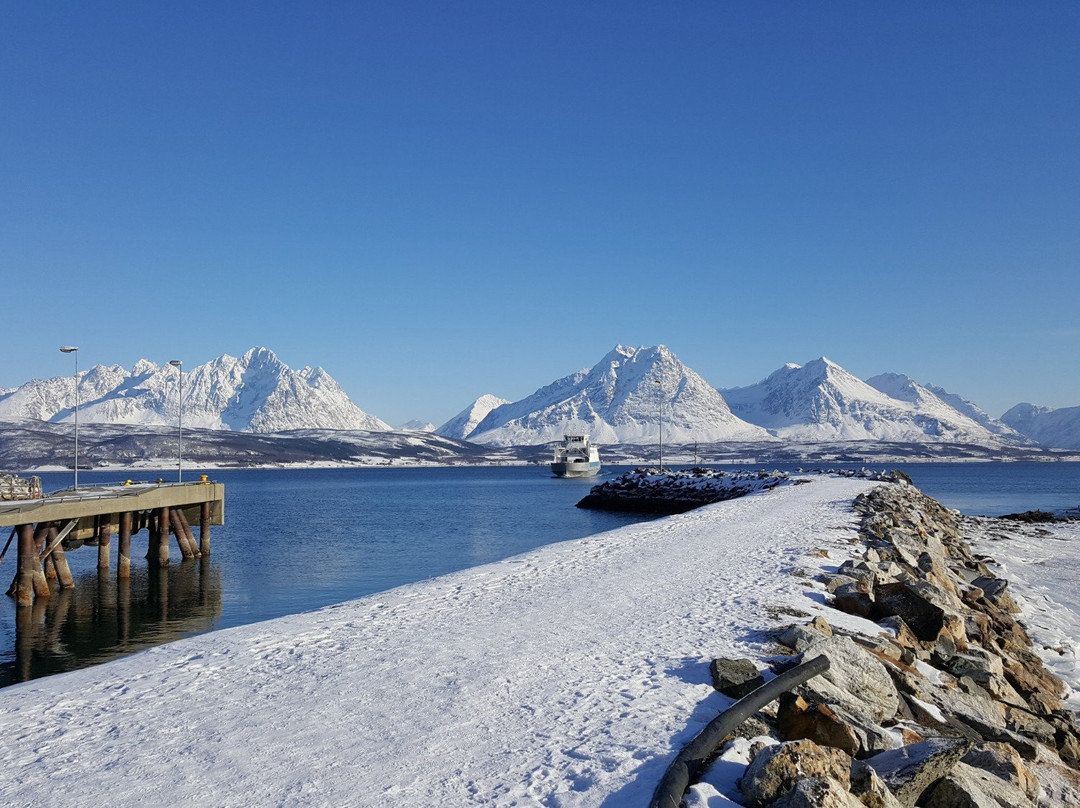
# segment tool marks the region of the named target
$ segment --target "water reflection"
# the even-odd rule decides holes
[[[133,566],[130,579],[115,578],[106,570],[85,572],[76,577],[74,588],[54,588],[51,597],[36,599],[33,605],[14,609],[14,659],[0,664],[0,686],[7,685],[98,663],[190,635],[211,630],[222,611],[223,576],[208,557],[171,564],[168,568]]]

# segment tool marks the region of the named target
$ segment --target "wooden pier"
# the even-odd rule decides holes
[[[87,543],[98,547],[98,569],[109,570],[112,536],[117,536],[116,574],[118,579],[130,578],[131,537],[144,529],[149,531],[147,559],[152,566],[165,567],[169,565],[170,535],[174,537],[179,551],[184,558],[206,557],[210,554],[210,527],[224,524],[224,484],[203,480],[191,483],[127,483],[111,486],[97,486],[59,492],[37,499],[0,502],[0,529],[12,528],[1,556],[2,561],[13,540],[17,540],[17,571],[8,594],[14,596],[18,606],[31,606],[36,598],[49,598],[54,588],[71,588],[74,584],[65,553],[65,544],[69,550]],[[199,537],[197,542],[191,524],[199,524]]]

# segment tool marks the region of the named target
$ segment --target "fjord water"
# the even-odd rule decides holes
[[[132,538],[132,577],[127,584],[115,580],[116,547],[112,548],[113,569],[108,576],[98,576],[96,547],[85,547],[68,553],[77,586],[40,601],[17,630],[12,599],[0,598],[0,686],[89,665],[189,635],[309,610],[518,554],[541,545],[587,536],[638,520],[632,516],[580,510],[573,506],[597,480],[554,479],[545,465],[524,467],[394,468],[212,471],[210,478],[226,483],[226,525],[213,528],[213,552],[209,559],[181,561],[174,545],[172,563],[163,574],[145,563],[146,530]],[[1080,505],[1080,463],[936,463],[899,465],[924,492],[965,513],[993,515],[1032,509],[1062,511]],[[113,472],[80,472],[80,486],[117,482],[130,475]],[[70,474],[41,474],[46,492],[71,485]],[[174,472],[139,472],[139,479],[174,478]],[[13,550],[2,569],[14,575]],[[185,480],[195,479],[199,469],[185,470]],[[601,480],[623,470],[607,468]]]

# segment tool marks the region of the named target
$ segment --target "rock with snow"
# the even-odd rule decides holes
[[[921,804],[927,808],[1002,808],[1035,808],[1036,803],[1016,785],[989,773],[960,762],[949,774],[931,788]]]
[[[499,445],[539,444],[562,440],[565,432],[588,432],[595,443],[657,443],[663,426],[663,439],[675,444],[729,440],[771,440],[767,431],[737,418],[731,411],[722,396],[699,375],[685,365],[665,346],[631,348],[619,345],[590,369],[578,371],[540,389],[523,400],[501,406],[488,414],[468,438],[476,442]]]
[[[459,440],[468,439],[479,423],[485,419],[493,410],[504,405],[510,404],[510,401],[490,394],[486,394],[481,396],[457,415],[436,429],[435,433],[441,436]]]
[[[1028,403],[1020,403],[1001,416],[1001,421],[1018,432],[1045,447],[1065,449],[1080,449],[1080,406],[1061,408],[1056,409],[1036,406]]]
[[[864,765],[869,765],[884,782],[892,793],[904,806],[915,806],[924,793],[934,782],[948,775],[970,748],[970,744],[963,740],[936,738],[881,753],[855,765],[857,769]]]
[[[389,425],[357,408],[333,378],[321,367],[292,370],[267,348],[253,348],[239,358],[224,355],[205,364],[184,371],[182,383],[184,425],[197,428],[265,433],[301,429],[334,429],[390,431]],[[139,360],[129,372],[118,366],[95,366],[79,374],[79,421],[89,423],[172,426],[178,422],[181,382],[178,369],[168,364],[159,366],[148,360]],[[59,377],[45,381],[34,380],[0,397],[0,420],[33,419],[62,423],[73,421],[76,392],[72,377]]]
[[[752,760],[740,782],[740,789],[751,803],[766,805],[783,796],[797,786],[800,781],[809,778],[821,778],[835,781],[845,793],[850,785],[851,757],[838,748],[821,746],[809,740],[796,740],[761,749]]]
[[[827,671],[800,686],[799,690],[808,700],[837,705],[857,715],[866,717],[879,724],[894,717],[899,705],[899,697],[892,679],[881,662],[870,653],[847,637],[834,636],[827,638],[823,637],[802,654],[801,661],[808,661],[822,655],[827,656],[831,664]]]

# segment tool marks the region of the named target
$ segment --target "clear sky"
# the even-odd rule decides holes
[[[0,388],[71,371],[59,344],[79,344],[81,366],[182,359],[187,367],[258,345],[272,348],[287,364],[325,366],[361,408],[395,425],[416,418],[442,423],[484,392],[513,399],[598,360],[616,344],[666,344],[716,387],[750,385],[787,362],[827,356],[862,378],[890,370],[945,387],[997,415],[1020,400],[1059,408],[1080,402],[1080,3],[970,2],[303,2],[72,3],[0,1],[0,285],[6,319]]]

